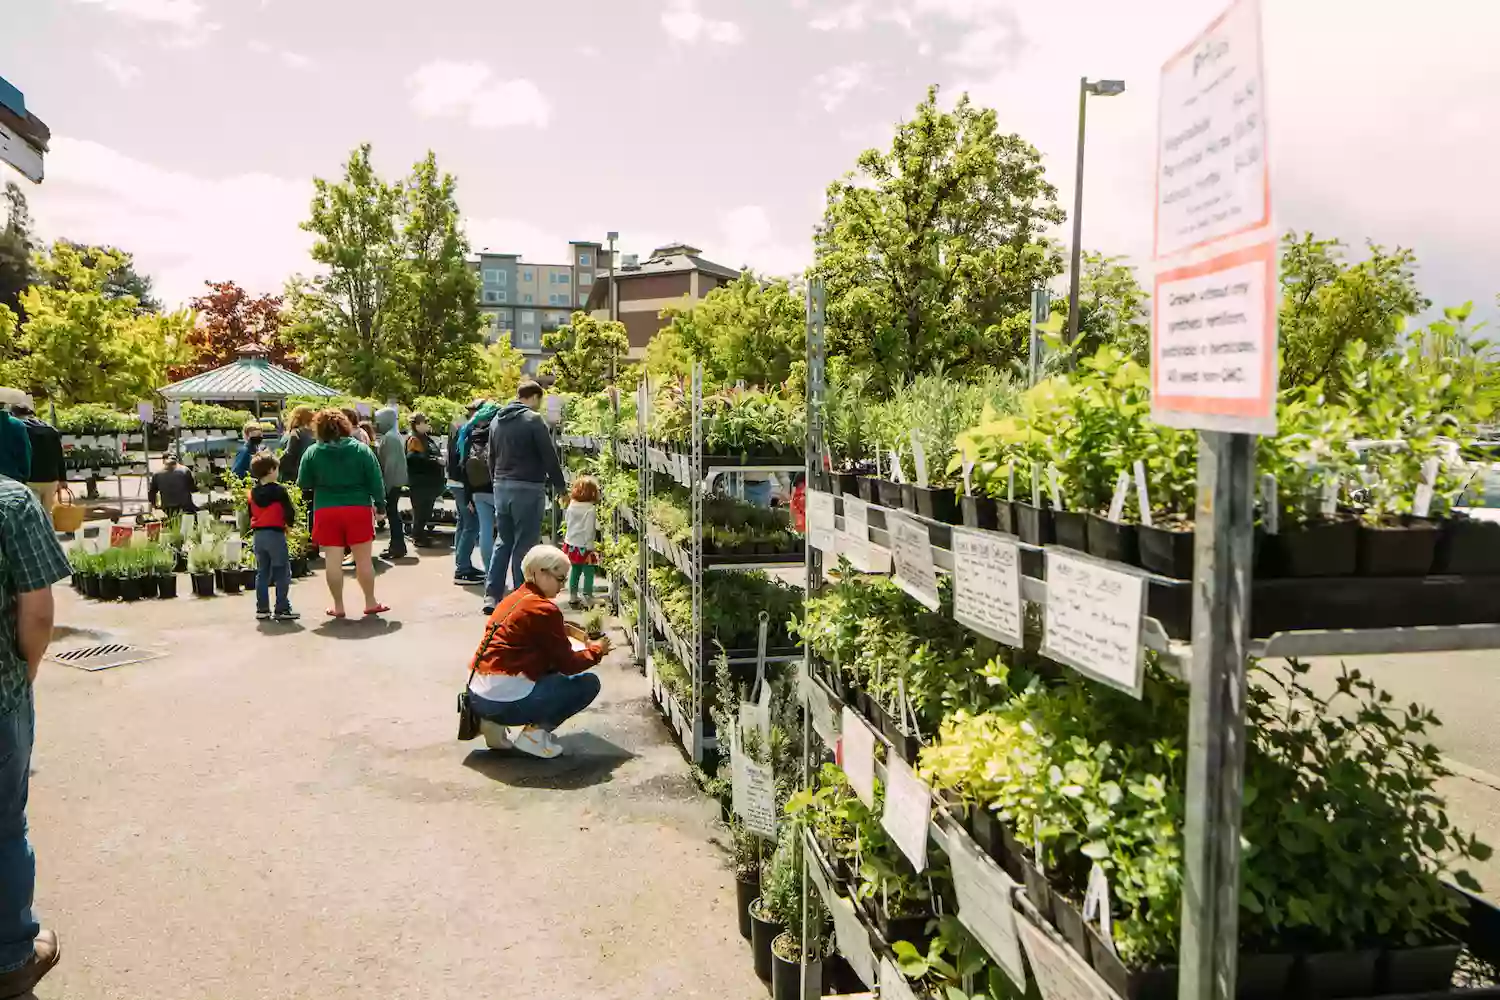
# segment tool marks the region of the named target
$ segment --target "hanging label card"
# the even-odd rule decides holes
[[[832,494],[816,490],[809,490],[806,494],[806,519],[808,544],[822,552],[837,557],[835,499]]]
[[[868,931],[860,921],[851,902],[841,897],[833,897],[828,906],[833,922],[838,949],[853,970],[868,987],[877,984],[877,966]]]
[[[1052,545],[1045,548],[1047,586],[1042,654],[1140,698],[1143,662],[1140,644],[1141,619],[1145,611],[1145,577]]]
[[[1413,516],[1421,518],[1428,517],[1434,495],[1434,488],[1438,467],[1438,459],[1430,458],[1423,462],[1422,469],[1422,481],[1418,486],[1415,493],[1413,504]]]
[[[154,415],[154,411],[153,404],[149,402],[139,402],[137,405],[138,418],[144,424],[148,424],[152,422]]]
[[[1043,1000],[1120,1000],[1117,994],[1110,990],[1096,972],[1074,953],[1053,942],[1046,933],[1025,920],[1018,920],[1017,924],[1024,949],[1036,979],[1039,992]]]
[[[935,611],[940,609],[937,578],[927,527],[897,512],[888,511],[886,517],[895,567],[895,581],[900,587],[930,610]]]
[[[906,978],[888,956],[882,956],[879,963],[878,977],[879,1000],[918,1000]]]
[[[741,754],[735,758],[736,765],[741,771],[742,798],[735,803],[734,811],[742,819],[748,831],[773,840],[776,835],[776,817],[774,781],[770,767],[750,761],[747,756]]]
[[[1020,558],[1018,544],[1012,537],[955,526],[952,530],[954,569],[954,619],[982,634],[1014,646],[1022,646],[1023,617],[1020,582]]]
[[[841,765],[848,778],[850,786],[865,805],[874,807],[874,782],[875,778],[874,759],[875,736],[866,723],[846,705],[841,712]]]
[[[844,516],[845,520],[844,531],[852,537],[862,542],[868,542],[868,507],[864,501],[846,494],[843,499]]]
[[[1005,872],[987,858],[982,857],[967,836],[957,835],[948,837],[947,851],[952,867],[954,886],[958,902],[958,917],[1012,981],[1024,991],[1027,982],[1012,899],[1015,884]]]
[[[1123,515],[1123,509],[1131,481],[1130,475],[1125,470],[1121,470],[1118,477],[1107,515],[1109,520],[1113,522],[1120,522]]]
[[[916,476],[916,485],[924,489],[929,486],[928,470],[925,449],[915,428],[909,430],[909,435],[913,453]]]
[[[926,869],[928,836],[931,817],[931,793],[929,788],[904,761],[892,755],[887,762],[887,776],[882,825],[919,873]]]
[[[837,744],[839,737],[839,726],[834,707],[830,702],[827,695],[811,676],[804,662],[801,666],[799,680],[803,700],[808,709],[813,727],[826,746],[832,747]]]
[[[823,868],[816,853],[810,837],[804,845],[804,854],[806,861],[806,871],[819,896],[823,900],[825,907],[831,907],[831,900],[836,898],[828,882],[828,877]]]
[[[1140,512],[1141,524],[1147,527],[1153,527],[1150,501],[1147,484],[1147,478],[1143,462],[1137,458],[1134,463],[1134,473]]]

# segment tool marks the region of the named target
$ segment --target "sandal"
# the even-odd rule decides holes
[[[333,609],[328,609],[324,612],[326,616],[337,619],[341,619],[346,617],[346,613],[337,611]]]
[[[390,607],[383,604],[380,604],[373,607],[364,609],[363,614],[368,617],[390,611]]]

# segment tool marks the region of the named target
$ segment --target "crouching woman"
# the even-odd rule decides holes
[[[558,726],[590,705],[601,691],[599,676],[588,672],[611,649],[608,637],[575,647],[560,608],[552,601],[566,584],[571,566],[568,557],[554,546],[534,546],[521,561],[524,584],[506,596],[489,616],[482,639],[472,663],[469,683],[470,705],[491,748],[515,748],[534,756],[551,759],[564,751],[552,733]],[[505,727],[522,727],[512,738]]]

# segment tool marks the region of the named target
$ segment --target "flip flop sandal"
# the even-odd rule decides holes
[[[368,617],[381,614],[390,610],[389,606],[381,604],[364,610],[364,615]]]
[[[333,609],[326,609],[325,615],[332,618],[339,619],[345,618],[346,614],[343,612],[339,612]]]

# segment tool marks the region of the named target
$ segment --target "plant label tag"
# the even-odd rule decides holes
[[[867,985],[874,985],[877,981],[877,966],[868,931],[860,921],[851,902],[835,895],[829,902],[829,909],[833,922],[838,950],[845,958],[856,975]]]
[[[1031,469],[1032,499],[1032,506],[1040,509],[1041,505],[1040,478],[1040,468],[1038,464],[1033,461]]]
[[[748,831],[773,840],[776,835],[775,785],[770,767],[753,762],[742,755],[739,760],[743,769],[743,800],[736,808],[736,814],[740,816]]]
[[[822,552],[837,558],[835,499],[832,494],[817,490],[807,490],[805,503],[807,534],[807,543]]]
[[[966,450],[962,457],[962,471],[964,491],[966,496],[972,496],[972,474],[975,463]]]
[[[1047,471],[1052,501],[1054,510],[1065,510],[1061,493],[1057,470],[1054,466],[1049,465]]]
[[[937,577],[927,527],[902,514],[891,511],[885,514],[895,568],[895,583],[930,610],[937,612],[940,608]]]
[[[926,454],[918,433],[913,427],[909,432],[909,436],[913,453],[917,485],[924,489],[929,487],[928,472]]]
[[[841,765],[848,778],[850,786],[865,806],[874,807],[874,757],[875,735],[863,720],[846,705],[842,710],[840,731],[841,737]]]
[[[1153,527],[1150,501],[1144,464],[1141,460],[1137,459],[1134,463],[1134,471],[1140,514],[1141,524],[1147,527]]]
[[[1416,491],[1413,504],[1413,515],[1420,518],[1428,518],[1434,496],[1434,489],[1438,467],[1438,459],[1434,457],[1424,461],[1421,469],[1422,475],[1422,480]]]
[[[1120,522],[1123,515],[1123,508],[1131,482],[1130,474],[1126,470],[1121,470],[1118,476],[1114,492],[1112,496],[1107,519],[1114,522]]]
[[[1112,922],[1109,884],[1107,874],[1102,867],[1096,862],[1091,869],[1082,911],[1084,921],[1098,920],[1101,938],[1113,951]]]
[[[1336,512],[1339,484],[1337,477],[1331,477],[1324,482],[1323,486],[1320,510],[1323,516],[1330,517]]]
[[[884,808],[881,821],[883,827],[919,874],[927,868],[927,847],[931,817],[931,793],[929,787],[919,778],[909,765],[893,754],[888,758]]]
[[[1026,990],[1026,975],[1012,898],[1016,885],[1007,874],[992,861],[978,852],[968,837],[960,835],[948,837],[947,851],[951,864],[955,891],[958,903],[958,919],[973,935],[1022,993]]]
[[[1119,996],[1111,990],[1091,967],[1073,953],[1053,942],[1045,932],[1032,925],[1027,919],[1016,921],[1020,938],[1043,1000],[1120,1000]]]
[[[1274,473],[1266,473],[1261,478],[1262,521],[1266,533],[1270,535],[1277,535],[1279,531],[1279,500],[1277,479]]]
[[[898,453],[894,450],[889,452],[890,477],[890,481],[896,483],[904,483],[905,481]]]
[[[1047,584],[1042,655],[1074,667],[1082,673],[1140,698],[1142,683],[1141,619],[1145,613],[1145,576],[1050,544],[1045,550]]]
[[[878,988],[880,1000],[918,1000],[906,978],[888,957],[882,956],[879,961],[878,978]]]
[[[1015,469],[1014,462],[1008,466],[1007,487],[1007,502],[1013,502],[1015,499]]]
[[[1022,646],[1023,618],[1020,582],[1020,557],[1018,544],[1014,538],[993,533],[955,526],[952,530],[954,570],[954,617],[956,621],[984,635],[1013,646]]]

